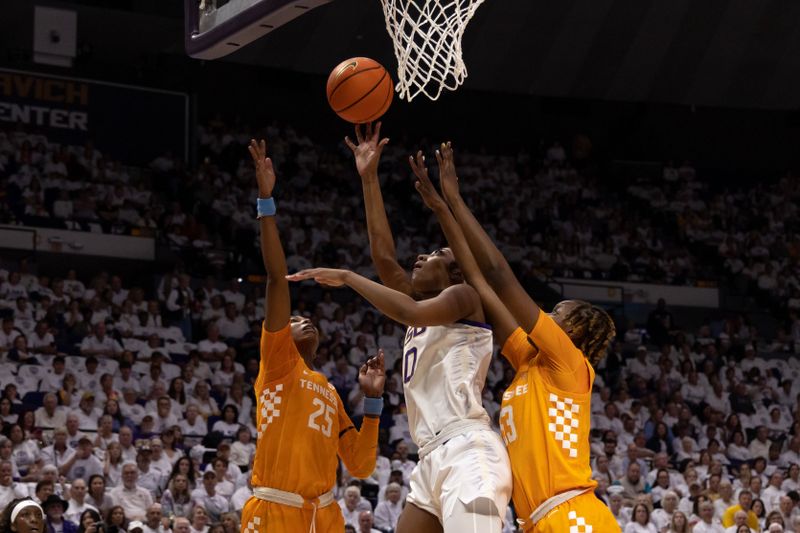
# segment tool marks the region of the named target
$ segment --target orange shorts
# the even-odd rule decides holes
[[[306,533],[310,531],[313,513],[312,509],[302,509],[266,501],[251,497],[245,504],[242,511],[241,526],[241,533]],[[344,529],[344,519],[339,505],[335,502],[316,511],[316,533],[341,533]]]
[[[530,533],[620,533],[621,529],[608,507],[590,491],[569,500],[551,510],[547,515],[534,526]]]

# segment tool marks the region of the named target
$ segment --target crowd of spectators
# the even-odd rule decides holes
[[[515,154],[496,155],[458,150],[457,161],[466,200],[518,270],[542,277],[556,276],[688,285],[717,282],[720,277],[737,288],[761,292],[768,303],[800,308],[797,258],[800,251],[796,203],[800,190],[797,178],[790,174],[771,184],[721,188],[699,179],[691,164],[665,165],[660,179],[606,180],[591,165],[574,166],[567,150],[558,143]],[[219,273],[252,255],[255,228],[251,214],[254,185],[245,147],[251,136],[266,136],[277,169],[292,179],[279,182],[284,226],[289,227],[294,267],[319,260],[349,264],[355,270],[370,271],[358,184],[348,148],[342,143],[317,144],[294,129],[273,124],[259,131],[244,126],[230,127],[218,120],[198,128],[200,167],[190,171],[179,158],[167,153],[153,160],[147,172],[130,169],[101,154],[91,143],[77,148],[49,142],[45,135],[0,129],[0,180],[6,193],[0,200],[0,221],[98,231],[152,235],[184,254],[186,261],[199,258],[209,273]],[[420,147],[403,139],[393,140],[384,152],[381,175],[392,222],[412,232],[399,240],[398,254],[408,260],[428,241],[412,230],[428,229],[434,221],[421,207],[410,185],[406,155]]]
[[[255,447],[254,406],[248,393],[257,375],[264,288],[230,278],[231,264],[252,272],[260,265],[252,206],[253,178],[242,148],[249,136],[213,122],[200,131],[201,167],[190,174],[168,154],[153,161],[150,171],[159,187],[153,195],[146,173],[133,178],[93,150],[52,147],[40,136],[0,131],[0,216],[30,222],[59,219],[66,227],[122,233],[149,229],[184,259],[173,272],[154,274],[152,283],[136,287],[118,275],[103,273],[86,280],[70,269],[50,278],[25,260],[0,267],[0,417],[5,437],[0,439],[0,507],[25,494],[44,502],[55,530],[68,530],[61,519],[87,530],[92,519],[126,531],[161,532],[168,524],[175,532],[238,531],[238,513],[250,492],[248,471]],[[593,468],[598,496],[608,504],[626,532],[735,531],[743,520],[751,530],[800,531],[800,412],[800,363],[772,355],[793,350],[800,340],[800,322],[794,310],[776,339],[763,339],[741,316],[681,331],[662,304],[645,324],[618,325],[620,338],[599,370],[593,400]],[[768,304],[800,309],[795,286],[796,240],[779,238],[793,231],[796,180],[788,176],[773,188],[763,185],[754,199],[709,190],[689,165],[666,168],[660,183],[638,182],[622,190],[608,191],[588,172],[577,172],[557,143],[535,157],[457,154],[463,194],[519,272],[687,284],[728,272],[731,283],[751,283]],[[366,481],[353,480],[343,468],[335,491],[347,522],[357,531],[392,531],[402,507],[416,451],[409,434],[399,370],[403,329],[354,297],[300,287],[294,290],[294,313],[312,318],[322,337],[315,364],[336,388],[356,423],[363,413],[356,368],[380,347],[385,350],[388,372],[377,469]],[[344,144],[323,151],[294,130],[271,125],[263,132],[279,174],[280,225],[290,271],[313,265],[345,266],[372,277],[358,180]],[[413,193],[404,160],[412,145],[397,142],[387,146],[380,171],[400,259],[410,264],[416,253],[437,247],[435,226]],[[485,406],[497,425],[501,395],[514,373],[500,356],[493,358],[484,393]],[[698,246],[718,247],[722,272],[697,260]],[[781,278],[774,286],[761,279],[765,273]],[[515,531],[510,509],[504,531]],[[762,227],[751,215],[764,208]],[[73,208],[87,197],[94,207]],[[72,212],[61,209],[61,201],[73,203]]]

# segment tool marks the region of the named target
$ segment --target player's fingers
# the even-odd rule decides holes
[[[420,168],[422,174],[426,174],[427,173],[427,169],[425,165],[425,157],[422,152],[423,151],[419,150],[416,157],[418,167]]]
[[[356,146],[349,137],[350,136],[346,136],[344,140],[348,147],[353,151],[355,151],[357,147]]]
[[[440,167],[443,165],[444,161],[443,162],[443,157],[440,150],[436,150],[435,154],[436,156],[437,162]]]
[[[266,154],[266,143],[265,139],[261,139],[260,144],[260,148],[263,154]]]
[[[418,171],[413,155],[410,155],[408,159],[413,172],[416,175]]]
[[[361,131],[361,127],[360,123],[355,125],[355,130],[356,138],[358,143],[360,144],[364,141]]]
[[[373,123],[369,122],[366,125],[366,133],[365,138],[369,140],[372,140],[373,136],[373,129],[372,124]]]
[[[361,366],[359,372],[360,375],[366,375],[367,373],[367,365],[365,364]]]
[[[381,140],[379,144],[379,148],[381,149],[389,143],[389,138],[385,138]]]

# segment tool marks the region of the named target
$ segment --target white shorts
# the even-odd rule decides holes
[[[410,491],[407,497],[408,502],[438,517],[441,523],[452,514],[458,501],[468,506],[479,499],[486,499],[494,503],[499,517],[504,517],[512,492],[512,477],[509,459],[504,445],[499,435],[488,429],[473,431],[454,437],[425,456],[414,468],[410,477]]]

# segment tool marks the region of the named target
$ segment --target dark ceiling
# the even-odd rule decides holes
[[[800,109],[800,0],[486,0],[469,26],[463,46],[469,73],[465,88],[552,97],[664,103],[742,108]],[[396,65],[379,0],[336,0],[310,12],[222,60],[326,75],[333,66],[349,56],[364,55],[378,59],[393,71]],[[181,0],[47,0],[47,4],[74,6],[79,12],[79,40],[93,44],[94,58],[112,64],[122,61],[138,61],[138,57],[180,57],[183,62]],[[33,5],[29,0],[7,0],[0,21],[0,48],[8,50],[4,57],[11,64],[30,47]]]
[[[469,73],[466,88],[550,96],[630,101],[649,101],[712,106],[793,109],[800,107],[800,1],[790,0],[486,0],[467,29],[464,46]],[[314,73],[326,73],[342,59],[356,55],[368,55],[396,67],[378,0],[334,0],[268,35],[226,59]]]

